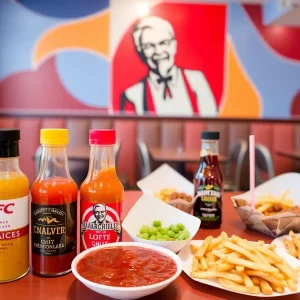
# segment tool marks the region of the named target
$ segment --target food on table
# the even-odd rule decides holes
[[[7,282],[15,280],[25,275],[29,269],[29,235],[28,231],[29,227],[28,208],[29,180],[19,168],[19,150],[20,130],[16,129],[0,129],[0,166],[1,170],[0,175],[0,282]]]
[[[190,236],[189,231],[185,229],[185,227],[181,222],[176,225],[173,224],[168,227],[162,227],[162,225],[161,221],[154,221],[151,227],[147,225],[143,225],[140,229],[140,231],[137,235],[137,237],[142,238],[140,239],[159,241],[179,241],[188,239]]]
[[[153,250],[134,246],[122,246],[118,247],[111,247],[93,251],[84,256],[77,264],[77,271],[82,277],[90,281],[108,286],[125,287],[147,286],[164,281],[173,276],[177,272],[177,267],[175,263],[172,259],[165,255]]]
[[[290,239],[288,238],[283,238],[283,243],[288,253],[298,259],[300,259],[300,236],[296,236],[294,232],[290,230],[289,235]]]
[[[223,180],[218,161],[218,142],[220,138],[220,132],[202,132],[201,135],[202,143],[202,147],[200,155],[200,163],[199,168],[194,177],[195,194],[196,200],[194,208],[194,216],[198,217],[201,221],[200,227],[204,229],[211,229],[220,228],[222,221],[222,202]]]
[[[123,201],[124,188],[118,178],[115,167],[114,154],[114,145],[116,142],[116,134],[115,130],[101,130],[95,129],[89,131],[89,141],[91,145],[91,149],[89,169],[87,176],[80,188],[80,251],[104,244],[118,242],[121,240],[122,229],[120,220],[122,219]]]
[[[186,193],[176,191],[176,189],[172,188],[163,188],[165,189],[161,189],[158,193],[154,193],[154,196],[166,202],[177,199],[182,199],[188,202],[190,202],[192,201],[192,197],[191,196],[186,194]]]
[[[36,274],[46,276],[56,276],[65,274],[71,271],[71,263],[76,256],[77,202],[78,189],[76,183],[71,177],[69,171],[66,150],[66,146],[68,143],[68,129],[41,129],[41,143],[43,147],[40,172],[38,177],[32,186],[31,192],[32,198],[31,208],[32,226],[32,269]]]
[[[261,197],[256,201],[255,206],[257,210],[267,216],[270,216],[285,212],[290,212],[296,214],[300,214],[300,207],[295,205],[293,201],[293,200],[288,198],[289,190],[284,193],[278,198],[272,195],[268,195]]]
[[[191,244],[190,248],[193,254],[191,278],[205,279],[212,278],[217,279],[219,284],[226,288],[234,291],[252,294],[258,294],[261,292],[266,295],[270,295],[274,292],[281,293],[287,288],[293,291],[297,291],[298,270],[295,270],[289,265],[275,251],[276,246],[272,245],[265,245],[263,241],[252,242],[234,235],[230,239],[224,231],[219,236],[215,238],[208,236],[199,248]]]

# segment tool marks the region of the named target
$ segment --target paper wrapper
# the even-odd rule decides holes
[[[287,234],[292,230],[297,233],[300,232],[300,216],[289,212],[282,213],[271,216],[266,216],[255,210],[249,205],[251,197],[250,191],[246,192],[247,193],[232,197],[233,204],[242,221],[244,222],[247,227],[258,231],[273,237],[276,237]],[[270,195],[277,197],[279,197],[288,190],[289,192],[288,198],[292,199],[295,205],[300,206],[300,173],[285,173],[274,178],[260,185],[255,188],[255,198],[258,199],[263,196]]]
[[[242,220],[248,228],[252,229],[273,237],[278,237],[282,235],[288,234],[291,229],[295,232],[300,232],[300,215],[296,215],[291,213],[282,213],[272,216],[266,216],[259,212],[255,210],[250,206],[246,200],[241,199],[237,199],[237,197],[233,197],[232,200],[236,210]]]

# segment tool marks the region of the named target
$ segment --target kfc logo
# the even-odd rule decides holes
[[[13,209],[15,204],[14,203],[10,203],[5,205],[4,204],[0,204],[0,212],[2,211],[6,214],[11,214],[13,213]]]

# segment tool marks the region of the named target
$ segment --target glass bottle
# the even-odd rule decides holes
[[[123,201],[124,189],[117,176],[115,165],[114,152],[114,145],[116,142],[116,135],[115,130],[90,130],[89,135],[89,141],[91,146],[89,170],[86,178],[82,184],[80,190],[80,224],[81,242],[80,251],[96,246],[121,241],[121,224],[123,208]]]
[[[32,221],[32,268],[35,274],[46,276],[57,276],[65,274],[71,271],[71,264],[76,255],[77,208],[77,201],[78,189],[76,184],[70,175],[69,170],[66,149],[68,142],[68,129],[42,129],[40,138],[42,146],[42,152],[39,176],[33,184],[31,189],[32,201],[31,207],[32,211],[31,215]]]
[[[26,275],[29,269],[29,224],[28,205],[29,183],[28,179],[20,169],[19,164],[19,150],[20,130],[16,129],[0,129],[0,283],[12,281],[20,278]]]
[[[200,228],[207,229],[215,229],[220,227],[222,223],[222,204],[223,178],[219,166],[219,158],[218,160],[219,150],[218,144],[220,137],[220,132],[206,132],[202,132],[201,136],[202,142],[202,147],[200,155],[200,165],[194,177],[194,196],[197,197],[194,209],[194,215],[199,218],[200,218],[201,222]]]

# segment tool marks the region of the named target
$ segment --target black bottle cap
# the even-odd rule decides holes
[[[201,133],[201,139],[208,140],[219,140],[220,138],[220,132],[206,131],[202,132]]]
[[[15,157],[19,156],[19,150],[20,130],[18,129],[0,129],[0,158],[4,158]]]

